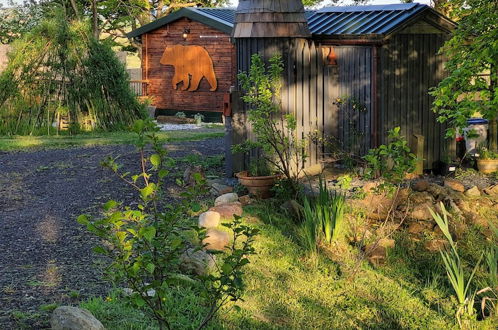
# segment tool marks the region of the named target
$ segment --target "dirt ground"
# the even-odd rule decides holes
[[[91,251],[98,241],[76,222],[76,217],[83,213],[98,214],[98,206],[110,199],[133,203],[135,196],[132,190],[110,172],[100,166],[101,160],[108,156],[120,156],[119,162],[124,165],[123,171],[137,172],[138,156],[133,146],[120,145],[95,147],[0,153],[0,329],[32,328],[37,329],[48,327],[49,304],[76,304],[87,297],[107,294],[110,285],[103,280],[102,272],[106,262]],[[191,153],[213,156],[223,153],[223,139],[209,139],[204,141],[175,143],[168,145],[171,157],[182,157]],[[174,179],[169,183],[174,187]]]

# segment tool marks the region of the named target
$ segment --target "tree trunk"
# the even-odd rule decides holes
[[[96,40],[99,40],[100,36],[100,32],[98,24],[98,17],[97,4],[97,0],[92,0],[92,29],[93,35]]]
[[[489,129],[489,150],[493,152],[498,152],[498,117],[496,117],[490,122]],[[490,69],[490,87],[491,95],[493,95],[495,87],[496,89],[497,87],[497,81],[494,79],[493,74],[494,70],[495,72],[495,77],[498,76],[498,72],[496,72],[498,69],[496,65],[492,65]]]

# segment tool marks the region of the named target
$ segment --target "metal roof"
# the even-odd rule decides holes
[[[311,33],[316,36],[349,35],[386,35],[407,24],[423,12],[429,10],[450,22],[452,22],[426,5],[414,3],[406,4],[372,5],[360,6],[346,6],[328,7],[315,11],[306,11],[306,16]],[[232,8],[184,8],[171,14],[139,28],[129,33],[127,37],[135,37],[153,30],[183,17],[187,17],[205,24],[228,34],[233,30],[236,10]]]
[[[348,35],[379,34],[384,35],[391,32],[404,23],[408,21],[429,8],[428,6],[416,3],[410,3],[408,4],[401,4],[362,6],[334,7],[330,7],[319,10],[308,19],[309,27],[313,34],[320,35],[328,35],[339,34]]]

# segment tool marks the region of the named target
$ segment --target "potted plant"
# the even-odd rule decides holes
[[[482,173],[487,174],[491,173],[496,172],[498,171],[498,153],[493,152],[484,147],[480,147],[479,150],[478,156],[477,163],[478,170]]]
[[[272,193],[271,189],[272,189],[280,175],[272,175],[272,171],[269,166],[265,159],[260,158],[251,162],[248,171],[243,171],[236,174],[236,176],[239,180],[240,184],[247,188],[250,194],[259,198],[265,199],[271,197]]]
[[[242,184],[250,191],[260,191],[261,187],[272,186],[279,177],[288,182],[291,190],[297,193],[299,185],[298,178],[303,169],[303,165],[306,157],[304,139],[298,139],[296,132],[296,120],[292,114],[285,114],[282,110],[280,98],[281,80],[283,69],[283,63],[280,55],[275,55],[270,59],[268,69],[259,54],[254,54],[251,58],[251,66],[248,73],[242,73],[237,76],[243,92],[242,100],[247,104],[247,119],[250,123],[255,138],[234,146],[231,150],[235,153],[241,152],[252,155],[259,155],[252,158],[251,164],[254,169],[236,174]],[[269,171],[265,172],[260,171],[263,163]],[[263,196],[269,196],[265,192]]]

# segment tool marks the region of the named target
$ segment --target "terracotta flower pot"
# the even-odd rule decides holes
[[[259,198],[263,199],[270,198],[272,194],[271,189],[275,184],[276,180],[280,177],[278,175],[268,176],[249,176],[248,171],[243,171],[236,174],[236,176],[239,180],[240,183],[248,189],[249,193]]]
[[[498,159],[478,159],[477,162],[477,166],[479,170],[479,172],[486,174],[492,173],[496,171],[498,171]]]

